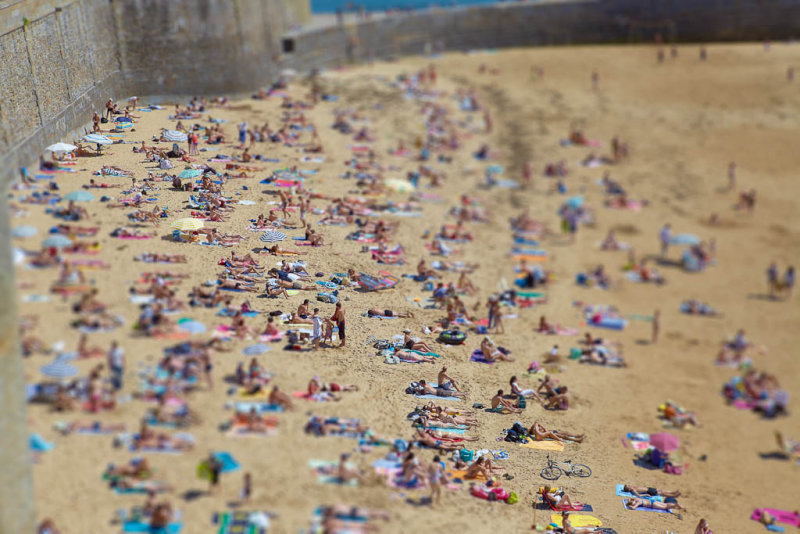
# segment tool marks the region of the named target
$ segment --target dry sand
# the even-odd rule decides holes
[[[284,391],[303,389],[311,375],[361,386],[338,403],[299,403],[297,411],[280,415],[279,436],[263,439],[227,439],[216,427],[227,418],[225,384],[190,396],[190,406],[203,414],[204,424],[190,429],[199,442],[195,451],[180,455],[147,455],[158,476],[175,487],[172,503],[183,511],[186,533],[213,532],[210,516],[238,496],[243,471],[254,474],[254,496],[247,508],[275,511],[274,532],[293,532],[305,527],[317,505],[340,502],[390,509],[393,518],[383,531],[522,532],[531,528],[531,505],[546,453],[494,441],[515,420],[587,434],[584,445],[568,444],[559,457],[591,465],[591,479],[561,479],[569,494],[594,506],[596,517],[619,532],[692,532],[700,517],[708,518],[715,532],[760,532],[764,528],[748,519],[754,506],[797,509],[800,466],[759,458],[759,453],[774,451],[774,430],[798,434],[798,415],[771,422],[724,405],[719,389],[736,371],[712,365],[720,341],[740,327],[769,351],[756,359],[757,367],[776,374],[790,393],[800,391],[795,354],[800,313],[796,303],[764,301],[766,264],[797,262],[800,245],[796,175],[800,160],[796,144],[800,93],[785,78],[786,67],[798,58],[793,45],[775,44],[769,52],[756,45],[710,46],[708,62],[699,62],[696,47],[679,47],[679,57],[657,65],[653,47],[599,47],[536,49],[409,59],[326,74],[329,91],[340,95],[339,103],[322,103],[307,116],[317,124],[326,148],[327,163],[299,165],[320,171],[307,182],[316,191],[341,196],[355,185],[339,178],[352,140],[330,129],[333,108],[349,104],[363,111],[378,135],[376,151],[382,161],[403,167],[386,177],[402,177],[417,164],[385,153],[401,139],[410,145],[422,129],[418,106],[374,78],[414,71],[433,62],[439,71],[439,88],[451,94],[457,87],[476,87],[495,119],[493,133],[471,137],[450,165],[432,163],[447,172],[442,204],[425,204],[425,217],[402,219],[397,241],[407,249],[407,266],[378,266],[360,252],[361,244],[342,240],[351,228],[317,227],[334,246],[308,250],[309,271],[336,272],[351,266],[364,271],[412,272],[419,257],[427,256],[420,234],[449,220],[445,213],[463,191],[477,192],[493,210],[493,223],[470,227],[476,238],[461,259],[482,264],[472,279],[482,287],[482,303],[501,278],[512,280],[508,218],[527,206],[534,215],[558,227],[556,209],[565,197],[553,193],[554,180],[540,177],[545,163],[565,158],[573,172],[566,180],[570,193],[583,194],[596,213],[598,226],[581,230],[573,246],[560,237],[544,243],[557,279],[549,290],[549,303],[506,322],[506,335],[494,336],[518,361],[488,366],[467,361],[479,338],[473,335],[462,348],[438,345],[451,374],[466,385],[468,404],[487,401],[515,373],[526,385],[525,368],[557,342],[564,353],[576,338],[542,336],[533,332],[540,313],[563,325],[579,327],[581,319],[572,301],[615,304],[626,314],[648,314],[661,309],[662,335],[658,345],[649,345],[650,324],[634,320],[624,332],[595,332],[624,342],[627,369],[605,369],[568,362],[559,377],[573,391],[574,407],[565,413],[546,412],[532,402],[522,417],[480,413],[475,448],[505,447],[512,457],[501,464],[516,477],[503,485],[521,495],[518,505],[490,504],[460,492],[445,491],[441,509],[412,507],[396,490],[374,485],[362,489],[318,484],[306,463],[309,458],[333,460],[356,445],[351,439],[309,437],[301,431],[309,413],[359,417],[383,436],[410,438],[406,414],[417,403],[402,391],[412,379],[435,376],[433,365],[385,365],[363,341],[369,336],[385,337],[432,323],[442,312],[415,308],[403,297],[422,296],[421,285],[404,279],[396,290],[379,294],[344,292],[350,343],[347,349],[296,354],[274,349],[260,358]],[[113,448],[108,437],[57,435],[50,427],[57,420],[125,421],[132,431],[145,406],[134,400],[105,415],[58,415],[36,406],[30,409],[32,429],[57,445],[35,465],[36,507],[41,517],[53,517],[64,534],[117,532],[109,523],[116,510],[142,503],[142,498],[112,493],[100,479],[106,465],[136,456]],[[118,241],[107,236],[128,212],[92,202],[90,224],[102,225],[100,259],[113,263],[113,270],[87,272],[112,310],[124,315],[128,324],[115,332],[91,335],[91,343],[105,347],[115,338],[123,344],[128,358],[125,394],[138,387],[137,369],[158,359],[165,342],[130,337],[137,310],[126,298],[130,281],[155,266],[131,261],[142,250],[187,254],[190,264],[162,267],[192,274],[179,293],[217,274],[216,260],[229,250],[170,242],[166,223],[150,241]],[[657,229],[667,221],[675,230],[717,239],[717,264],[699,275],[663,268],[669,284],[663,287],[623,282],[624,252],[598,252],[597,244],[611,227],[640,254],[657,252]],[[679,432],[689,472],[674,476],[633,466],[634,451],[620,443],[626,432],[662,430],[655,408],[667,398],[696,411],[703,427]],[[604,208],[597,181],[606,168],[590,169],[578,165],[591,149],[558,146],[572,124],[580,125],[589,138],[602,140],[605,155],[614,134],[630,143],[631,160],[608,170],[636,197],[652,202],[641,214]],[[681,503],[690,510],[682,522],[671,515],[625,511],[613,492],[616,482],[682,490]],[[505,177],[520,178],[522,161],[532,161],[535,179],[524,191],[478,191],[484,166],[469,155],[484,142],[503,153],[497,162],[509,166]],[[229,182],[229,194],[247,185],[240,198],[257,200],[255,206],[239,206],[229,222],[211,225],[249,238],[234,249],[241,254],[258,247],[257,234],[245,231],[246,220],[267,211],[263,171],[254,179]],[[78,340],[68,302],[55,297],[51,304],[21,304],[21,313],[40,316],[36,333],[49,343],[62,339],[70,350]],[[230,450],[244,469],[224,477],[221,495],[185,501],[180,496],[207,486],[195,477],[195,465],[211,450]],[[144,176],[149,165],[127,145],[117,145],[105,157],[80,160],[80,173],[57,176],[63,192],[79,189],[102,164],[115,164]],[[224,129],[233,140],[238,120],[278,125],[280,100],[234,102],[230,109],[211,109],[212,116],[229,120]],[[733,210],[736,193],[722,193],[731,159],[738,164],[739,188],[757,188],[758,204],[752,217]],[[620,285],[609,291],[576,287],[574,273],[602,263]],[[143,113],[128,141],[148,140],[167,122],[169,110]],[[33,250],[54,221],[42,207],[27,206],[30,216],[13,224],[34,224],[41,233],[19,244]],[[721,320],[680,315],[679,302],[692,297],[711,303],[725,315]],[[216,380],[233,371],[248,341],[233,341],[230,352],[214,354]],[[18,269],[18,282],[35,284],[19,293],[46,293],[55,273]],[[381,321],[359,316],[370,306],[413,309],[416,319]],[[254,152],[281,159],[281,164],[266,164],[268,171],[299,160],[299,151],[273,144],[258,144]],[[257,309],[295,311],[304,294],[285,300],[251,299]],[[162,188],[159,203],[177,213],[186,197]],[[210,309],[184,312],[210,326],[219,322]],[[47,357],[39,355],[25,360],[30,382]],[[357,460],[364,467],[387,451],[379,448]],[[596,67],[600,75],[600,90],[592,91],[589,74]],[[716,212],[724,224],[713,229],[703,222]],[[499,69],[499,74],[476,74],[481,63]],[[532,65],[544,68],[544,80],[531,79]],[[83,373],[98,361],[76,362]],[[292,87],[290,94],[301,97],[308,88]],[[462,117],[453,99],[444,99],[453,112]],[[260,329],[265,315],[247,322]],[[105,178],[107,182],[128,184],[129,179]],[[220,152],[239,153],[228,144]],[[537,513],[541,525],[549,514]]]

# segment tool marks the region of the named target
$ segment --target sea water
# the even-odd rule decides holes
[[[352,1],[344,0],[311,0],[311,8],[313,13],[335,13],[337,9],[341,9],[345,12],[352,12],[357,10],[361,7],[368,11],[383,11],[401,9],[421,9],[433,7],[447,8],[448,7],[501,3],[504,0],[356,0]]]

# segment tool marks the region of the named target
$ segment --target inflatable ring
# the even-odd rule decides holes
[[[459,330],[453,329],[455,330],[446,330],[441,333],[439,337],[439,341],[451,345],[459,345],[464,343],[466,339],[466,333]]]

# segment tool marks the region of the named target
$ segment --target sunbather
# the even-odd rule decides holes
[[[664,510],[672,513],[672,510],[683,510],[684,508],[675,502],[669,502],[655,501],[647,499],[633,498],[624,499],[624,502],[629,509],[634,510],[638,508],[651,508],[657,510]]]
[[[419,446],[434,448],[443,451],[448,451],[459,450],[463,448],[463,444],[457,442],[447,441],[435,438],[434,436],[427,431],[421,428],[417,428],[415,434],[412,438],[412,440],[416,440]]]
[[[489,337],[484,337],[481,343],[480,349],[484,359],[491,362],[498,361],[505,361],[512,362],[516,360],[509,356],[499,349]]]
[[[582,443],[584,439],[584,434],[576,435],[561,431],[556,430],[550,431],[545,428],[537,421],[535,421],[528,431],[528,435],[536,441],[541,441],[547,439],[552,439],[560,442],[565,441],[572,441],[578,443]]]
[[[644,498],[660,496],[676,498],[681,495],[681,491],[666,491],[651,487],[645,487],[629,485],[623,485],[623,491],[630,493],[638,497],[646,497]]]
[[[294,405],[290,396],[283,392],[279,390],[278,386],[274,386],[268,398],[268,403],[282,406],[288,410],[294,410]]]
[[[580,510],[584,507],[582,503],[574,502],[563,490],[551,488],[551,487],[547,485],[542,488],[541,494],[543,502],[551,508],[555,510]]]
[[[491,402],[491,410],[500,413],[521,413],[522,409],[515,407],[512,402],[504,398],[503,395],[504,395],[503,390],[498,390],[498,392],[492,397]]]

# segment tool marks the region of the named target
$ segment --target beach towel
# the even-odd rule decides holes
[[[126,533],[161,534],[180,534],[183,523],[170,523],[167,528],[151,529],[148,523],[137,521],[128,521],[124,523],[122,531]]]
[[[602,526],[602,522],[600,519],[590,515],[576,514],[571,514],[568,516],[573,527],[588,527],[592,526],[597,527]],[[551,523],[555,524],[560,528],[562,525],[562,517],[560,513],[551,514]]]
[[[492,361],[486,360],[480,348],[474,350],[470,357],[470,361],[473,362],[489,364],[493,364],[496,362]]]
[[[459,398],[460,397],[441,396],[429,394],[422,395],[418,394],[413,395],[417,398],[426,399],[433,399],[444,400],[459,401],[463,399]]]
[[[263,511],[252,511],[236,510],[234,511],[227,511],[219,513],[215,513],[212,518],[212,523],[218,526],[215,534],[265,534],[268,528],[262,526],[269,523],[269,517],[273,514]]]
[[[626,510],[651,512],[664,513],[671,513],[670,511],[657,509],[646,507],[641,507],[634,509],[629,508],[627,504],[625,503],[625,499],[624,499],[620,502],[622,502],[623,506]]]
[[[800,528],[800,516],[795,512],[783,510],[766,508],[756,508],[750,518],[757,521],[760,519],[762,512],[766,512],[775,518],[777,522],[784,523],[795,527]]]
[[[338,462],[332,461],[309,459],[308,464],[309,468],[313,470],[317,475],[317,482],[320,484],[333,484],[351,486],[358,486],[358,479],[351,479],[343,484],[342,480],[333,473],[336,473],[338,469]],[[350,469],[356,469],[356,464],[349,462],[345,465]]]
[[[617,484],[615,487],[615,494],[622,497],[629,498],[638,498],[645,499],[653,501],[664,501],[664,496],[656,496],[644,495],[640,497],[633,494],[629,492],[623,491],[625,484]]]
[[[522,443],[520,443],[520,447],[528,448],[532,449],[552,451],[563,451],[564,447],[564,443],[552,440],[540,441],[531,441],[533,440]]]
[[[254,430],[248,429],[246,424],[234,424],[229,427],[225,433],[226,437],[269,437],[277,435],[278,429],[274,426],[268,426]]]
[[[240,413],[249,413],[253,408],[259,413],[266,413],[283,412],[284,410],[283,406],[279,405],[257,402],[236,402],[234,405],[236,411]]]

